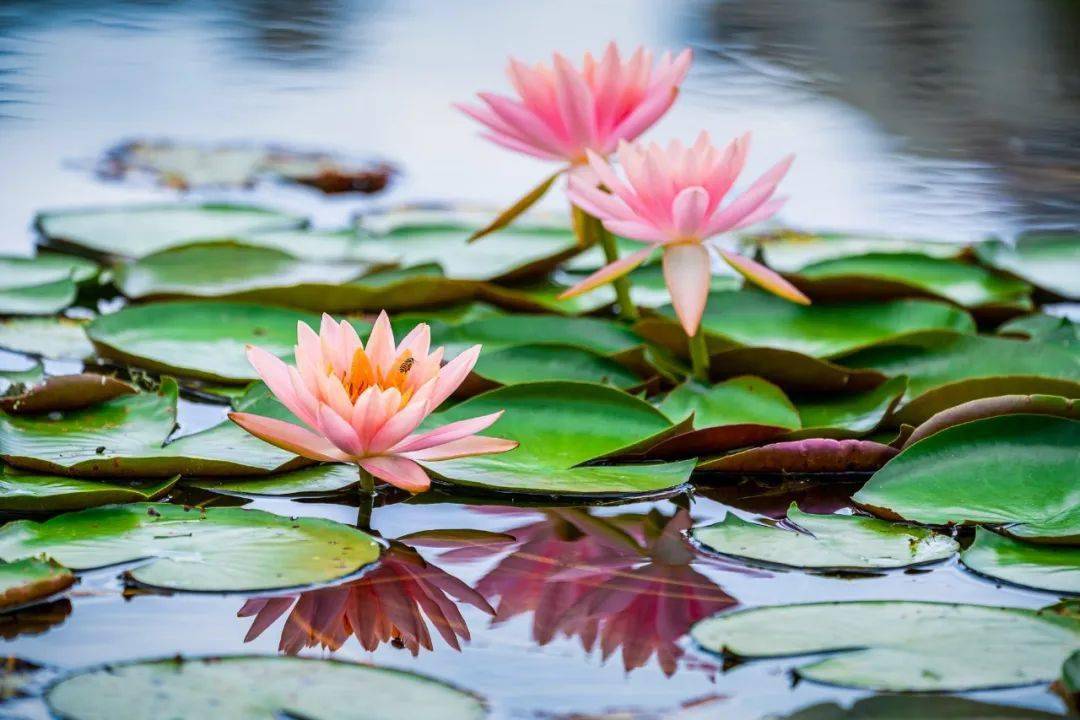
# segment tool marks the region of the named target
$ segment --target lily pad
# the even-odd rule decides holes
[[[879,386],[888,378],[877,370],[853,369],[796,352],[762,347],[726,349],[710,357],[709,373],[711,378],[719,379],[751,374],[758,376],[788,391],[795,393],[819,392],[861,392]]]
[[[417,213],[406,211],[391,211],[366,215],[360,219],[361,251],[400,257],[412,264],[436,264],[449,279],[503,282],[540,277],[552,270],[561,262],[581,252],[576,237],[567,227],[554,227],[522,221],[496,231],[485,237],[483,242],[467,242],[470,236],[483,226],[483,222],[471,223],[454,211]]]
[[[252,496],[316,496],[340,491],[358,484],[360,479],[357,467],[353,465],[337,464],[326,464],[268,476],[238,477],[223,479],[204,479],[185,481],[186,485],[218,493],[243,497]]]
[[[521,442],[519,448],[496,455],[480,456],[423,464],[431,471],[450,482],[494,490],[556,495],[600,495],[652,493],[680,486],[688,481],[694,461],[658,464],[579,466],[588,461],[656,443],[674,431],[669,419],[645,401],[604,385],[569,382],[539,382],[509,386],[479,395],[432,417],[431,426],[505,410],[491,434]]]
[[[1080,543],[1080,460],[1080,421],[1041,415],[1008,415],[977,420],[945,429],[910,446],[870,479],[852,499],[880,516],[936,525],[985,523],[1003,526],[1003,530],[1012,536],[1041,542]]]
[[[819,358],[832,358],[917,333],[933,330],[946,330],[961,333],[974,332],[974,323],[965,311],[936,302],[923,300],[903,300],[877,303],[799,305],[760,291],[748,290],[710,294],[702,322],[711,354],[738,347],[770,348],[789,351]],[[660,310],[664,318],[642,320],[636,328],[640,334],[680,353],[686,353],[686,340],[680,326],[674,322],[674,310],[669,306]]]
[[[12,522],[0,529],[0,559],[9,560],[47,555],[70,569],[79,571],[144,560],[130,571],[131,578],[149,586],[189,591],[247,592],[288,588],[328,582],[348,575],[379,558],[379,546],[370,536],[350,526],[318,518],[292,519],[261,511],[236,508],[193,509],[165,503],[138,503],[108,506],[59,515],[41,523],[25,520]]]
[[[485,351],[524,345],[551,345],[576,348],[605,356],[616,356],[632,352],[643,344],[643,340],[630,329],[616,322],[595,318],[568,318],[540,315],[500,314],[456,324],[436,323],[432,325],[432,344],[445,346],[447,356],[452,356],[475,344],[482,344]],[[394,323],[396,327],[411,327],[416,319],[411,316]]]
[[[802,474],[823,473],[869,472],[879,469],[898,452],[894,447],[869,440],[817,438],[783,441],[738,451],[700,462],[698,468],[703,471],[770,474],[777,473],[798,473]]]
[[[329,261],[300,260],[281,250],[245,245],[232,241],[217,241],[191,244],[169,248],[121,265],[116,272],[116,286],[130,299],[153,299],[182,297],[235,299],[256,302],[274,302],[301,307],[318,307],[317,295],[327,286],[339,285],[361,277],[371,271],[371,265],[337,260]]]
[[[1075,300],[1080,299],[1080,249],[1080,233],[1032,233],[1021,236],[1013,246],[1000,241],[991,241],[974,246],[975,253],[979,260],[995,268],[1008,272],[1060,297]]]
[[[907,381],[905,377],[896,377],[874,388],[858,393],[817,394],[800,398],[796,404],[803,429],[792,433],[792,438],[813,437],[824,437],[839,438],[863,436],[876,430],[899,402],[906,389]]]
[[[31,416],[0,415],[0,454],[11,464],[25,469],[81,477],[170,477],[174,475],[247,475],[280,472],[308,465],[312,463],[256,439],[229,421],[164,444],[175,425],[177,393],[176,382],[166,377],[158,391],[122,396],[85,409]],[[294,422],[295,418],[278,403],[256,387],[237,406],[245,410]]]
[[[1060,593],[1080,594],[1080,547],[1064,547],[1034,544],[1011,539],[978,527],[974,543],[961,554],[961,559],[965,566],[978,573],[1010,583]]]
[[[94,263],[83,259],[51,254],[44,254],[34,257],[0,257],[0,315],[50,315],[65,309],[75,301],[79,285],[89,281],[98,275],[99,267]]]
[[[12,351],[50,359],[84,360],[94,354],[94,348],[86,336],[84,329],[86,322],[60,317],[51,318],[11,318],[0,321],[0,348]]]
[[[1045,343],[1061,346],[1080,356],[1080,327],[1069,319],[1045,314],[1031,314],[1014,319],[999,326],[997,330],[998,335],[1011,336],[1018,336]]]
[[[16,607],[48,597],[67,588],[73,584],[75,579],[71,571],[53,562],[29,558],[14,562],[0,562],[0,610]]]
[[[898,343],[868,349],[843,358],[840,362],[849,367],[876,371],[891,376],[905,375],[908,379],[908,388],[895,414],[895,422],[917,425],[940,411],[974,399],[1011,394],[1041,394],[1080,397],[1080,359],[1058,346],[998,337],[959,335],[948,333],[927,333]]]
[[[965,250],[964,245],[936,242],[924,240],[837,233],[808,233],[787,232],[755,239],[765,265],[781,273],[794,273],[808,266],[829,260],[871,254],[921,254],[929,257],[949,259],[959,257]]]
[[[960,697],[925,695],[882,695],[859,699],[848,709],[833,703],[820,703],[784,716],[770,715],[762,720],[1006,720],[1065,720],[1065,716],[1024,707],[987,703]],[[685,717],[679,714],[674,720],[705,720],[709,716],[691,713]]]
[[[9,414],[32,414],[85,408],[110,399],[137,392],[135,387],[114,377],[92,373],[80,373],[69,375],[50,376],[23,387],[17,392],[5,394],[0,400],[0,409]]]
[[[270,231],[247,234],[236,239],[240,244],[278,250],[300,259],[319,262],[340,261],[381,265],[386,264],[398,264],[402,259],[399,255],[381,254],[362,247],[355,227],[341,230],[319,230],[305,229]]]
[[[1076,401],[1059,396],[1041,395],[1007,395],[973,400],[939,412],[913,430],[904,442],[905,448],[933,434],[950,427],[985,418],[1013,414],[1029,414],[1050,415],[1080,420],[1080,406]]]
[[[153,715],[174,720],[201,720],[214,717],[235,720],[275,720],[279,718],[303,718],[307,720],[392,720],[401,717],[404,702],[411,717],[450,720],[481,720],[487,715],[484,705],[477,697],[431,678],[406,672],[348,662],[290,657],[237,657],[178,660],[172,659],[108,666],[75,674],[53,685],[46,693],[46,700],[53,713],[68,720],[136,720],[146,717],[147,699],[152,698]]]
[[[565,380],[605,384],[629,390],[642,384],[642,379],[614,360],[579,348],[554,345],[519,345],[506,347],[489,352],[486,347],[474,369],[471,378],[462,388],[464,395],[501,386],[531,382]]]
[[[36,227],[49,245],[57,248],[98,255],[138,258],[172,247],[198,241],[234,238],[253,232],[299,228],[307,224],[305,218],[254,206],[219,204],[145,204],[141,205],[51,211],[39,214],[35,221]]]
[[[143,502],[157,499],[168,493],[178,480],[178,476],[166,479],[121,481],[87,480],[58,476],[15,471],[10,468],[3,468],[0,472],[0,510],[12,512],[52,512],[77,510],[104,505],[132,502]]]
[[[1032,287],[1022,280],[995,274],[979,266],[954,260],[930,257],[923,254],[874,253],[824,261],[804,267],[789,279],[813,299],[877,299],[918,296],[926,296],[944,299],[968,308],[1008,308],[1028,311],[1032,306],[1029,294]]]
[[[124,308],[116,313],[99,317],[88,326],[87,333],[102,356],[123,363],[159,372],[223,383],[243,384],[259,378],[244,354],[246,344],[255,344],[282,358],[291,356],[295,345],[297,323],[302,320],[316,329],[319,325],[319,316],[286,309],[249,304],[212,302],[170,302]],[[360,323],[356,323],[359,332],[367,329]]]
[[[691,632],[695,640],[709,650],[750,658],[792,656],[832,652],[827,657],[800,665],[794,672],[808,680],[863,689],[897,692],[928,692],[973,690],[1025,685],[1050,681],[1056,677],[1065,658],[1080,642],[1080,621],[1051,613],[1014,608],[925,602],[883,601],[857,601],[762,607],[722,614],[698,623]]]
[[[731,512],[720,522],[694,529],[693,536],[704,545],[719,553],[770,564],[809,569],[839,571],[867,571],[905,567],[939,561],[952,556],[959,548],[958,543],[950,537],[922,528],[900,525],[877,519],[851,515],[803,513],[793,502],[788,510],[787,520],[794,528],[747,522]]]

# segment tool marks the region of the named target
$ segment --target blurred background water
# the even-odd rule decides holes
[[[474,124],[449,106],[481,90],[508,90],[503,70],[507,54],[537,62],[558,49],[574,57],[616,38],[625,48],[641,43],[660,50],[693,46],[696,61],[676,108],[646,136],[653,139],[690,138],[706,127],[718,141],[750,129],[756,134],[749,169],[761,170],[789,151],[799,158],[784,187],[792,198],[781,220],[802,227],[874,231],[962,241],[1038,228],[1077,226],[1080,209],[1080,7],[1069,0],[864,0],[729,0],[589,0],[439,2],[416,0],[126,0],[119,2],[8,0],[0,5],[0,249],[29,248],[28,221],[40,207],[121,201],[159,195],[157,190],[100,184],[72,163],[92,159],[116,141],[136,135],[201,140],[276,141],[391,159],[402,164],[406,177],[376,201],[461,198],[490,202],[507,202],[546,174],[544,163],[505,152],[478,138]],[[363,201],[320,202],[315,215],[322,224],[342,223]],[[274,200],[311,210],[311,197],[284,195]]]

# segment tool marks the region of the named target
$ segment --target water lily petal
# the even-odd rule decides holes
[[[706,304],[709,290],[711,274],[709,251],[700,243],[684,243],[665,246],[663,257],[663,273],[677,317],[688,337],[692,337],[697,333]]]
[[[491,426],[504,413],[500,412],[453,422],[430,431],[407,438],[392,448],[393,453],[403,453],[417,451],[454,441],[477,433]]]
[[[748,280],[768,291],[778,296],[799,304],[807,305],[811,303],[810,299],[797,288],[781,276],[772,270],[744,256],[725,250],[720,250],[720,254],[726,262]]]
[[[358,462],[360,466],[375,477],[392,485],[413,493],[425,491],[430,487],[430,479],[421,467],[415,462],[407,458],[391,456],[379,456],[362,459]]]
[[[519,443],[515,441],[485,436],[473,435],[420,450],[412,451],[403,454],[408,458],[421,461],[437,461],[486,454],[496,454],[515,449]]]
[[[576,285],[567,290],[560,295],[558,299],[566,299],[582,294],[614,280],[628,273],[643,263],[656,249],[659,245],[652,245],[621,258],[605,266],[592,274]]]
[[[277,447],[311,459],[327,462],[348,462],[351,458],[327,439],[299,426],[280,420],[242,412],[232,412],[227,416],[249,433]]]

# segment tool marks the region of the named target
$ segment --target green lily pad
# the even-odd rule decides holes
[[[432,344],[445,347],[448,356],[452,356],[476,344],[482,344],[485,352],[509,347],[527,345],[550,345],[576,348],[609,357],[629,353],[642,345],[644,341],[630,329],[616,322],[594,318],[569,318],[541,315],[498,314],[493,316],[456,324],[436,323],[432,325]],[[415,324],[413,316],[394,322],[395,327],[410,327]]]
[[[379,558],[379,546],[370,536],[350,526],[318,518],[292,519],[261,511],[236,508],[192,509],[165,503],[136,503],[108,506],[59,515],[41,523],[27,520],[12,522],[0,529],[0,559],[9,560],[46,555],[77,572],[141,560],[146,561],[129,571],[133,579],[149,586],[188,591],[245,592],[288,588],[328,582],[348,575]]]
[[[174,475],[248,475],[281,472],[312,464],[309,460],[295,456],[255,438],[227,420],[206,430],[164,444],[175,425],[177,393],[176,382],[166,377],[158,391],[122,396],[85,409],[31,416],[0,415],[0,454],[11,464],[25,469],[81,477],[170,477]],[[294,422],[292,415],[257,386],[238,405],[240,409]]]
[[[0,562],[0,609],[4,609],[21,606],[50,596],[65,589],[74,583],[75,578],[71,571],[53,562],[38,559],[29,558],[13,562]]]
[[[1063,665],[1060,679],[1055,685],[1055,689],[1062,694],[1070,708],[1075,712],[1080,706],[1080,650],[1070,655]]]
[[[1018,238],[1015,246],[999,241],[986,242],[975,246],[975,254],[980,261],[1021,278],[1042,289],[1061,297],[1075,300],[1080,298],[1080,284],[1076,281],[1080,274],[1080,234],[1072,233],[1053,234],[1049,233],[1030,233]]]
[[[985,523],[999,525],[1010,535],[1039,542],[1080,543],[1080,456],[1080,421],[1046,415],[1008,415],[981,419],[945,429],[906,448],[852,497],[856,502],[884,517],[936,525]]]
[[[357,467],[353,465],[337,464],[326,464],[268,476],[239,477],[224,479],[204,479],[185,481],[186,485],[218,493],[243,497],[252,496],[316,496],[340,491],[358,484],[360,479]]]
[[[812,298],[845,299],[875,299],[916,296],[928,296],[944,299],[966,308],[998,307],[1023,310],[1032,308],[1030,297],[1031,286],[1021,280],[995,274],[979,266],[954,260],[930,257],[922,254],[898,254],[878,253],[827,260],[804,267],[789,279]]]
[[[963,254],[966,248],[962,245],[921,240],[837,233],[806,233],[789,232],[771,236],[760,237],[755,239],[765,265],[781,273],[795,273],[808,266],[825,261],[870,254],[919,254],[934,258],[953,259]]]
[[[94,348],[86,336],[84,329],[86,322],[60,317],[50,318],[11,318],[0,321],[0,348],[12,351],[50,359],[84,360],[94,354]]]
[[[953,426],[985,418],[1013,414],[1026,414],[1049,415],[1080,420],[1080,404],[1073,400],[1058,396],[1042,395],[1007,395],[998,397],[984,398],[970,401],[939,412],[913,430],[904,442],[905,448],[931,435]]]
[[[153,716],[181,720],[202,720],[213,717],[234,720],[276,720],[283,717],[310,720],[392,720],[400,717],[404,706],[411,717],[447,720],[481,720],[487,715],[483,702],[473,695],[433,679],[411,673],[349,662],[291,657],[228,657],[184,660],[172,659],[108,666],[72,675],[48,688],[45,699],[53,713],[68,720],[138,720],[146,717],[148,698],[152,698]]]
[[[16,390],[10,388],[0,400],[0,409],[9,414],[33,414],[57,411],[80,409],[121,396],[137,392],[135,387],[114,377],[91,373],[43,377]]]
[[[99,267],[94,263],[83,259],[52,254],[44,254],[34,257],[0,257],[0,315],[50,315],[65,309],[75,301],[79,285],[89,281],[98,275]]]
[[[485,348],[473,370],[472,376],[462,388],[462,394],[470,394],[500,386],[532,382],[564,380],[605,384],[628,390],[642,384],[642,379],[614,360],[580,348],[554,345],[517,345],[489,351]]]
[[[314,328],[319,328],[319,316],[286,309],[249,304],[212,302],[170,302],[127,307],[113,314],[98,317],[87,327],[87,333],[102,356],[123,363],[159,372],[223,383],[247,383],[259,377],[246,358],[246,344],[255,344],[282,358],[292,357],[295,345],[297,323],[302,321]],[[357,323],[358,332],[366,330],[361,323]]]
[[[876,371],[891,376],[905,375],[908,379],[908,388],[895,414],[895,422],[917,425],[940,411],[974,399],[1011,394],[1041,394],[1080,397],[1080,359],[1058,346],[998,337],[958,335],[947,333],[927,333],[898,343],[868,349],[843,358],[840,362],[849,367]]]
[[[694,529],[693,536],[704,545],[719,553],[774,565],[821,570],[867,571],[905,567],[939,561],[952,556],[960,547],[953,539],[926,529],[900,525],[877,519],[850,515],[803,513],[793,502],[788,510],[787,519],[796,529],[748,522],[730,512],[721,522]]]
[[[672,390],[660,404],[659,409],[673,422],[680,422],[692,414],[694,429],[749,423],[795,430],[801,426],[799,414],[781,389],[755,376],[740,376],[708,387],[696,382],[685,383]]]
[[[1066,318],[1043,314],[1031,314],[1014,319],[999,326],[997,330],[998,335],[1011,336],[1018,336],[1036,341],[1060,346],[1070,350],[1075,356],[1080,356],[1080,326]]]
[[[361,277],[369,272],[372,267],[363,263],[300,260],[281,250],[245,245],[232,241],[218,241],[182,245],[144,256],[120,266],[116,273],[116,285],[127,297],[135,299],[188,297],[193,298],[220,298],[254,302],[274,302],[301,307],[318,307],[318,295],[325,287],[343,284]]]
[[[584,315],[597,312],[612,305],[616,300],[615,291],[611,285],[602,286],[591,292],[567,299],[560,299],[559,296],[568,289],[568,285],[547,278],[545,279],[511,287],[491,284],[482,284],[477,290],[477,298],[511,311],[530,313],[551,313],[564,316]]]
[[[711,354],[739,347],[767,348],[789,351],[818,358],[832,358],[917,333],[933,330],[946,330],[962,333],[974,332],[974,324],[966,312],[934,301],[904,300],[877,303],[800,305],[757,290],[711,293],[702,321]],[[636,328],[640,334],[681,354],[686,354],[686,339],[681,327],[674,321],[674,310],[669,306],[659,311],[666,317],[642,320]]]
[[[0,396],[6,397],[15,396],[24,392],[28,388],[40,382],[45,378],[44,369],[40,362],[25,359],[26,365],[18,369],[0,371]]]
[[[34,224],[50,246],[98,255],[138,258],[172,247],[198,241],[235,238],[252,232],[300,228],[306,224],[306,218],[251,206],[220,204],[147,204],[141,205],[53,211],[40,213]]]
[[[247,234],[236,239],[242,244],[278,250],[300,259],[322,262],[336,261],[357,262],[377,264],[397,264],[402,260],[401,256],[375,252],[370,248],[365,248],[360,244],[358,234],[354,228],[340,230],[317,230],[305,229],[270,231]]]
[[[900,401],[907,387],[906,377],[896,377],[874,388],[858,393],[836,394],[819,394],[801,397],[796,404],[803,429],[792,433],[792,438],[816,437],[846,438],[866,435],[877,429]]]
[[[367,215],[360,219],[360,244],[362,251],[406,259],[411,264],[434,264],[439,266],[447,278],[461,280],[507,282],[543,276],[563,261],[581,252],[576,237],[566,228],[519,222],[491,233],[481,242],[468,243],[469,236],[484,225],[483,221],[472,223],[455,213],[391,211]]]
[[[821,438],[808,438],[799,440],[782,441],[741,450],[700,462],[698,468],[704,471],[753,474],[787,474],[791,473],[808,474],[818,473],[835,474],[851,472],[863,473],[877,470],[897,453],[896,448],[869,440]]]
[[[1060,593],[1080,594],[1080,547],[1065,547],[1035,544],[1014,540],[982,528],[977,528],[975,542],[960,555],[965,566],[978,573],[1010,583]]]
[[[104,505],[155,500],[167,494],[178,480],[178,476],[166,479],[122,481],[88,480],[16,471],[10,468],[1,468],[0,473],[0,510],[12,512],[53,512],[77,510]]]
[[[1046,682],[1056,677],[1064,659],[1080,643],[1080,621],[1048,612],[985,606],[924,602],[886,601],[857,601],[762,607],[722,614],[698,623],[691,632],[695,640],[707,649],[747,658],[792,656],[831,652],[827,657],[800,665],[794,672],[807,680],[877,691],[908,692],[960,691],[1016,686]]]
[[[987,703],[960,697],[939,696],[881,695],[857,700],[851,707],[846,709],[834,703],[820,703],[784,716],[770,715],[762,720],[1029,720],[1065,720],[1065,716],[1024,707]],[[686,716],[679,715],[674,720],[706,720],[708,716],[704,714],[699,716],[692,713]]]
[[[439,476],[454,483],[486,489],[556,495],[600,495],[652,493],[677,487],[688,481],[694,462],[628,465],[578,466],[588,461],[656,443],[673,432],[673,426],[664,415],[643,400],[607,386],[572,382],[538,382],[505,387],[474,397],[432,417],[431,426],[500,411],[506,411],[489,434],[521,442],[518,448],[504,453],[423,464]]]

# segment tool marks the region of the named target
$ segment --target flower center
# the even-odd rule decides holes
[[[406,387],[408,375],[416,363],[410,350],[405,350],[393,362],[389,371],[385,372],[380,368],[372,364],[370,359],[362,348],[354,353],[349,369],[342,383],[353,403],[366,390],[371,387],[379,387],[382,391],[395,387],[402,395],[401,406],[407,404],[412,395],[412,389]]]

